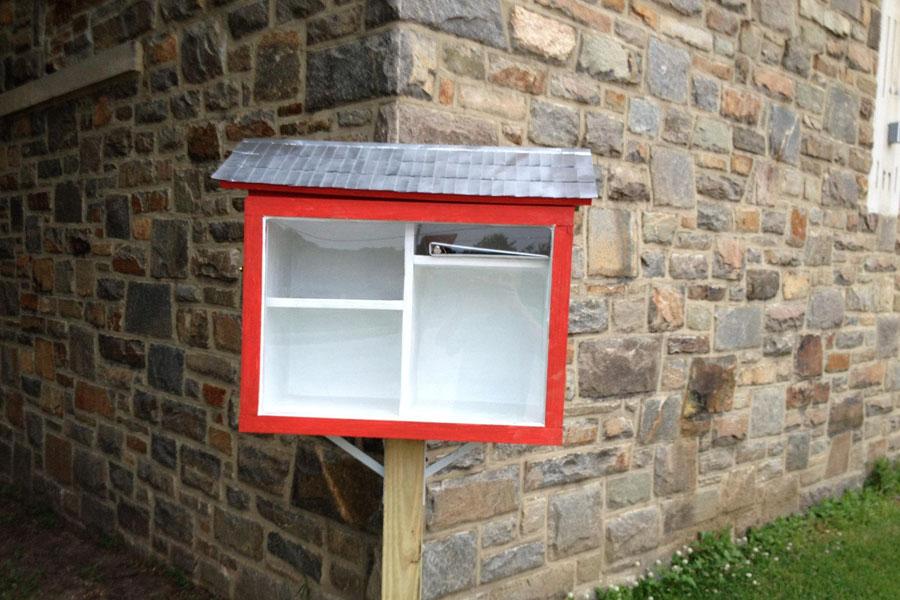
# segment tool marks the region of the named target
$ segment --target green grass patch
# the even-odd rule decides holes
[[[728,531],[705,533],[694,543],[675,553],[669,566],[658,565],[649,571],[632,587],[597,589],[597,600],[698,600],[717,597],[731,600],[820,599],[825,600],[900,599],[900,463],[876,462],[864,489],[845,493],[840,499],[826,500],[803,515],[786,517],[747,532],[747,536],[735,541]]]

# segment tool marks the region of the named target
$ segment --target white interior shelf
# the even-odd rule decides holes
[[[265,219],[260,415],[540,426],[544,424],[551,264],[552,229],[548,227],[506,227],[501,225],[427,224],[269,217]],[[427,255],[428,239],[459,241],[473,247],[466,254]],[[533,253],[539,256],[516,255],[518,251]]]

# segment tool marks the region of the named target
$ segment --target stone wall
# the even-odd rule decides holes
[[[328,1],[322,0],[62,2],[46,7],[0,1],[2,80],[6,90],[130,38],[145,47],[145,72],[3,120],[0,186],[3,421],[0,425],[0,473],[52,500],[67,515],[180,567],[209,588],[238,597],[308,586],[314,597],[377,597],[378,485],[346,457],[312,439],[238,435],[235,428],[240,337],[241,195],[219,191],[207,175],[239,138],[265,135],[445,143],[586,146],[596,155],[599,199],[577,215],[564,447],[482,446],[459,466],[428,481],[424,578],[425,598],[542,598],[621,581],[705,529],[758,524],[859,484],[869,461],[900,450],[898,319],[895,313],[896,219],[866,214],[865,187],[869,167],[879,19],[876,5],[862,0],[632,0]],[[432,443],[431,454],[445,454],[453,445]]]

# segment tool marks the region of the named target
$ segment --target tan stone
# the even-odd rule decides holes
[[[577,0],[537,0],[538,4],[556,10],[577,21],[590,26],[591,30],[600,32],[609,33],[612,29],[612,20],[608,15]],[[605,1],[603,6],[621,12],[624,8],[624,4],[623,0],[617,0],[609,6]]]
[[[54,348],[52,342],[43,338],[35,338],[34,343],[34,349],[35,371],[38,375],[48,380],[55,380],[55,365]]]
[[[491,87],[484,87],[467,84],[459,85],[458,98],[459,102],[462,107],[506,118],[517,120],[524,119],[527,112],[525,98],[515,93]]]
[[[837,372],[844,372],[848,370],[850,365],[850,357],[849,353],[841,352],[834,352],[827,355],[825,370],[830,373]]]
[[[577,39],[575,29],[568,25],[525,9],[519,6],[514,6],[510,16],[510,34],[513,44],[520,49],[545,57],[558,62],[564,62],[571,54],[575,48]]]
[[[80,410],[104,416],[111,419],[115,413],[115,408],[106,390],[100,387],[80,381],[76,384],[75,395],[75,407]]]
[[[884,362],[875,362],[850,369],[849,377],[849,386],[852,388],[860,388],[876,386],[881,384],[884,378],[886,368]]]
[[[735,223],[737,230],[741,232],[754,233],[758,232],[760,227],[760,218],[759,211],[755,209],[740,209],[735,211]]]
[[[675,288],[659,286],[652,289],[648,314],[648,324],[651,332],[670,331],[680,329],[684,324],[684,301],[683,294]]]
[[[428,507],[427,522],[429,529],[439,529],[466,522],[476,521],[515,510],[519,501],[518,467],[508,467],[502,469],[431,483],[427,486]]]
[[[810,285],[809,277],[805,274],[793,272],[784,272],[782,275],[782,294],[785,300],[802,299],[807,297],[809,293]]]
[[[754,83],[771,95],[781,99],[789,100],[794,97],[794,83],[792,79],[781,72],[773,69],[765,68],[757,68],[754,74]]]
[[[825,475],[826,479],[831,478],[844,473],[848,470],[852,443],[852,432],[849,431],[832,438]]]
[[[492,83],[526,93],[538,95],[543,94],[546,88],[547,73],[545,68],[522,62],[517,62],[498,54],[490,56],[487,79]]]
[[[723,95],[721,110],[722,115],[737,121],[751,125],[755,125],[758,123],[763,104],[757,95],[748,92],[744,92],[729,88],[725,88]]]
[[[625,210],[590,207],[588,221],[589,240],[588,245],[588,274],[595,276],[618,277],[633,277],[638,274],[637,255],[637,224],[631,212]]]

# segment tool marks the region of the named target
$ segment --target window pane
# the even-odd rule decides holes
[[[266,218],[266,295],[272,297],[355,299],[402,300],[403,282],[403,270],[404,224],[395,222],[298,219],[293,218]]]
[[[551,230],[546,227],[501,226],[452,223],[430,223],[417,225],[416,240],[416,255],[450,254],[455,255],[498,255],[520,253],[549,256],[551,247]]]

